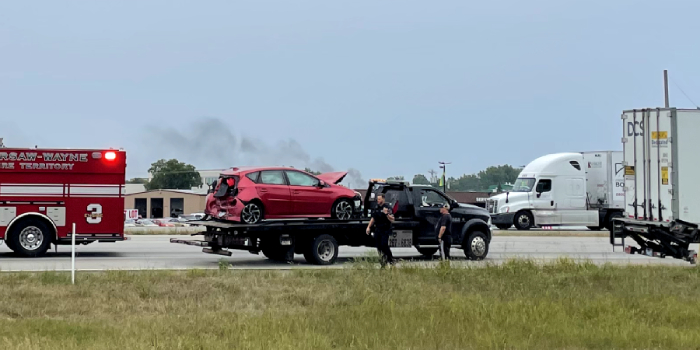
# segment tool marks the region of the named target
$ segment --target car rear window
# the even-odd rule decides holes
[[[260,172],[252,172],[254,173],[249,173],[245,175],[248,178],[255,183],[258,183]]]

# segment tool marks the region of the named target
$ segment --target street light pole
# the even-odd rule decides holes
[[[446,193],[446,181],[447,183],[446,174],[446,165],[451,164],[451,162],[437,162],[440,164],[440,168],[443,169],[443,175],[442,179],[443,185],[443,192]]]

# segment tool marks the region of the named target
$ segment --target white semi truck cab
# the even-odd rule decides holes
[[[512,190],[492,197],[487,200],[487,205],[493,224],[500,229],[507,229],[513,226],[520,230],[526,230],[539,226],[586,226],[593,230],[598,230],[604,227],[610,229],[613,218],[622,216],[624,201],[624,186],[622,158],[622,152],[606,151],[600,152],[560,153],[546,155],[536,159],[525,167],[516,180]]]

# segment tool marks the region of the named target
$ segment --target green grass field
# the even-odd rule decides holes
[[[65,273],[0,273],[0,349],[378,349],[526,349],[697,348],[700,344],[700,273],[696,268],[598,266],[562,260],[553,265],[538,265],[525,261],[512,261],[500,266],[467,269],[442,266],[435,269],[407,268],[381,270],[366,262],[346,270],[254,271],[123,272],[79,273],[75,287],[69,283],[70,275]]]

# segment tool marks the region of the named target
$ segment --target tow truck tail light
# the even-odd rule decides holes
[[[235,179],[233,178],[228,178],[227,180],[227,184],[229,188],[233,188],[235,184]]]
[[[104,158],[109,161],[112,161],[116,159],[116,153],[112,151],[110,151],[105,153]]]

